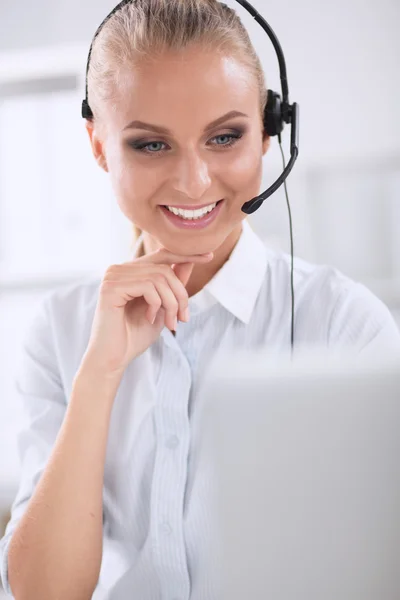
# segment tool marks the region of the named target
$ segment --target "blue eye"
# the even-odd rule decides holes
[[[154,149],[154,146],[161,145],[165,145],[164,142],[158,141],[154,141],[144,144],[133,143],[129,145],[131,145],[133,149],[143,153],[144,154],[150,154],[157,155],[161,154],[166,151],[164,150],[157,151],[157,149]],[[216,145],[224,148],[228,148],[233,146],[242,138],[243,134],[239,132],[236,134],[222,134],[212,139],[225,138],[229,139],[228,143],[222,144],[216,144]],[[147,149],[153,145],[153,150],[149,150]]]

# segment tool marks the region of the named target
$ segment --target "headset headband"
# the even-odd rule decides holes
[[[287,166],[279,177],[265,192],[242,205],[242,211],[248,214],[255,212],[269,196],[273,194],[285,180],[291,171],[298,156],[299,136],[299,107],[298,103],[289,104],[289,94],[285,58],[279,40],[270,26],[252,5],[246,0],[235,0],[248,11],[267,33],[274,47],[278,60],[282,93],[282,97],[272,90],[268,90],[268,100],[264,117],[264,123],[267,134],[271,136],[277,135],[280,143],[280,135],[285,123],[291,124],[291,157]],[[85,98],[82,103],[82,117],[89,120],[93,118],[93,114],[88,103],[88,74],[93,44],[97,36],[106,22],[110,19],[112,15],[127,4],[136,0],[122,0],[103,21],[96,31],[90,47],[86,69]]]

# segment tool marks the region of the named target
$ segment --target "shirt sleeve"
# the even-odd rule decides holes
[[[28,503],[45,468],[66,412],[67,404],[59,372],[51,316],[50,296],[47,296],[40,304],[24,337],[14,382],[14,389],[22,404],[25,423],[17,435],[17,444],[21,473],[18,491],[11,508],[11,516],[0,544],[0,563],[2,584],[6,593],[12,595],[8,579],[8,551],[12,535],[20,519],[26,510]]]
[[[385,354],[389,357],[398,356],[400,362],[400,330],[387,306],[366,287],[360,283],[353,282],[344,287],[339,296],[331,320],[329,332],[329,345],[334,346],[338,345],[355,348],[358,355],[364,357],[379,358]]]

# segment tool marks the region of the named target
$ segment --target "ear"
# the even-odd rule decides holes
[[[93,154],[96,160],[99,165],[104,171],[108,172],[108,168],[105,155],[104,148],[104,143],[100,137],[98,131],[94,122],[86,118],[86,124],[85,126],[88,133]]]
[[[262,145],[263,149],[263,155],[265,155],[269,149],[270,145],[270,141],[271,139],[269,135],[265,132],[264,132]]]

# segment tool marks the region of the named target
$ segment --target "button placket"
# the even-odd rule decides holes
[[[179,444],[179,438],[175,435],[173,435],[168,438],[167,439],[166,443],[166,447],[170,449],[175,449]]]
[[[188,396],[191,384],[191,373],[185,357],[175,339],[168,336],[163,347],[162,357],[163,363],[157,384],[159,401],[155,411],[156,435],[159,441],[154,472],[153,487],[153,513],[155,520],[156,559],[158,563],[159,573],[165,590],[178,590],[178,585],[183,590],[189,589],[189,575],[185,565],[187,560],[183,532],[182,498],[185,492],[189,428],[187,412]],[[173,546],[174,552],[170,553]],[[174,375],[177,371],[179,376]]]
[[[160,529],[162,533],[166,535],[170,535],[172,532],[172,528],[170,524],[167,522],[165,521],[160,524]]]

